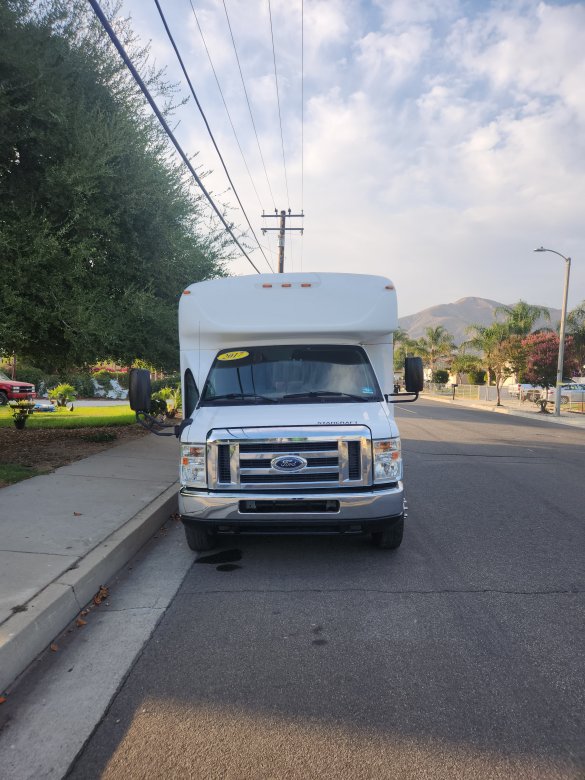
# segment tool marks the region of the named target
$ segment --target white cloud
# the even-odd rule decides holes
[[[585,5],[530,1],[463,3],[445,0],[362,0],[305,0],[304,204],[301,204],[300,1],[271,0],[292,209],[306,208],[303,268],[387,273],[398,284],[402,314],[467,295],[559,305],[561,281],[553,265],[531,255],[532,246],[543,243],[578,258],[585,245],[585,228],[580,211],[585,200]],[[228,0],[228,8],[278,208],[286,207],[267,5],[263,0]],[[215,132],[250,215],[260,228],[258,203],[230,129],[188,4],[180,11],[173,5],[173,27],[194,74]],[[263,204],[272,210],[221,2],[198,0],[196,7]],[[181,114],[185,143],[213,173],[210,179],[216,191],[224,190],[226,181],[192,106]],[[570,304],[585,299],[585,262],[574,262]],[[141,18],[141,30],[152,28],[159,58],[167,51],[154,20]],[[300,263],[300,237],[286,237],[297,269]],[[145,12],[138,0],[127,0],[137,17]],[[234,272],[249,270],[244,260],[233,264]]]
[[[365,83],[369,83],[378,77],[382,77],[387,87],[396,86],[411,77],[431,43],[431,33],[428,28],[414,26],[398,34],[387,34],[376,32],[369,32],[357,42],[356,47],[358,52],[357,61],[363,72]]]
[[[383,15],[383,26],[388,27],[394,27],[401,24],[414,24],[432,21],[439,19],[450,18],[457,13],[460,3],[456,0],[390,0],[375,0],[375,5],[379,7]]]

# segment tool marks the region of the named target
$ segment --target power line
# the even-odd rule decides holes
[[[226,0],[223,0],[223,5],[233,46],[247,103],[259,151],[267,182],[274,208],[276,209],[276,206],[262,152],[256,127],[254,120],[250,102],[246,88],[242,70],[238,54],[232,29],[226,4]]]
[[[211,67],[227,115],[237,144],[252,185],[260,206],[262,208],[262,203],[253,179],[243,151],[233,122],[215,68],[195,9],[191,0],[189,0],[193,14]]]
[[[269,17],[273,56],[275,81],[277,100],[280,129],[282,151],[284,174],[287,197],[288,204],[290,208],[290,200],[286,167],[282,122],[277,71],[274,38],[271,8],[271,2],[268,0]]]
[[[159,2],[159,0],[154,0],[168,37],[174,50],[195,101],[223,167],[226,175],[236,198],[259,248],[262,253],[272,272],[274,272],[272,267],[262,248],[238,194],[234,184],[228,171],[225,162],[217,144],[205,114],[199,101],[190,78],[169,27]]]
[[[181,158],[192,174],[210,204],[234,242],[256,271],[261,273],[240,243],[208,192],[170,128],[151,95],[148,89],[129,58],[123,46],[105,16],[97,0],[88,0],[99,20],[127,66],[165,131],[175,147]]]

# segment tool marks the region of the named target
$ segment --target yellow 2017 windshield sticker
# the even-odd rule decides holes
[[[227,361],[238,360],[249,356],[249,352],[245,351],[233,351],[220,354],[217,359],[221,361]]]

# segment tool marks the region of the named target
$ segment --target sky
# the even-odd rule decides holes
[[[261,233],[262,227],[277,227],[277,220],[260,215],[283,209],[306,215],[286,222],[305,231],[286,235],[285,271],[334,271],[378,274],[389,277],[397,287],[400,317],[472,295],[510,304],[522,299],[534,304],[561,308],[566,262],[555,254],[532,252],[542,245],[572,258],[569,310],[585,300],[585,2],[422,0],[269,0],[225,0],[253,119],[250,114],[222,0],[159,0],[239,197],[272,267],[277,268],[277,234]],[[263,273],[270,270],[240,210],[195,102],[191,98],[172,118],[180,144],[208,174],[204,183],[242,231],[246,228],[251,258]],[[187,96],[189,91],[153,0],[124,0],[121,13],[132,18],[132,27],[144,42],[151,41],[151,56]],[[254,272],[242,256],[229,262],[230,274]],[[196,20],[201,28],[228,110],[228,116]],[[282,133],[280,129],[274,62],[278,79]]]

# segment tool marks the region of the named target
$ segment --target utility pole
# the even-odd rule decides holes
[[[262,214],[262,218],[278,218],[280,221],[279,227],[272,228],[266,227],[261,228],[264,235],[267,231],[279,231],[279,254],[278,273],[284,273],[284,258],[285,236],[286,231],[299,231],[302,235],[305,229],[301,227],[286,227],[286,218],[303,218],[305,213],[296,214],[292,214],[289,207],[288,212],[282,209],[279,213],[276,208],[274,214]]]

